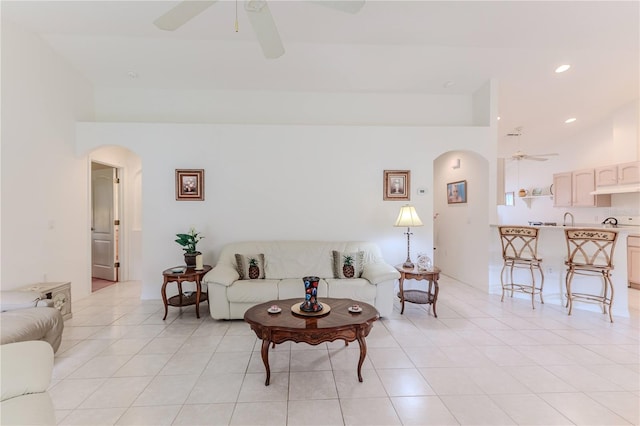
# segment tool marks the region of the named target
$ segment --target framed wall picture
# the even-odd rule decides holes
[[[467,203],[467,180],[447,183],[447,196],[448,204],[463,203]]]
[[[384,187],[383,200],[402,200],[406,201],[410,200],[410,170],[384,170],[384,181],[383,183]]]
[[[181,201],[200,201],[204,200],[204,169],[176,169],[175,173],[176,185],[176,200]]]
[[[508,206],[514,206],[515,204],[514,199],[514,192],[506,192],[505,195],[505,205]]]

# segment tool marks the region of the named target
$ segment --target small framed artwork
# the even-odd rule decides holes
[[[513,206],[515,205],[514,196],[514,192],[506,192],[505,195],[505,205],[508,206]]]
[[[467,180],[447,183],[447,196],[448,204],[463,203],[467,203]]]
[[[204,200],[204,169],[176,169],[175,173],[176,185],[176,201],[200,201]]]
[[[384,170],[384,180],[383,185],[384,187],[383,200],[410,200],[410,170]]]

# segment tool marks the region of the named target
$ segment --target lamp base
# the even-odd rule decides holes
[[[415,265],[410,261],[406,261],[403,265],[403,268],[408,269],[413,269]]]

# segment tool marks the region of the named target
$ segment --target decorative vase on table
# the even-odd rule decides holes
[[[198,252],[195,252],[193,253],[185,253],[184,256],[185,264],[189,267],[196,267],[196,257],[202,253]]]
[[[308,276],[303,278],[303,282],[305,287],[305,298],[304,302],[300,306],[300,310],[306,312],[320,312],[323,308],[322,304],[318,302],[317,296],[318,286],[320,278],[315,276]]]

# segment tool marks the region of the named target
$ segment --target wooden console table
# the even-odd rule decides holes
[[[406,269],[401,265],[395,266],[401,275],[399,281],[399,291],[398,296],[401,301],[401,314],[403,314],[405,305],[405,301],[418,304],[431,304],[434,316],[437,318],[436,306],[439,290],[438,282],[440,270],[436,266],[429,270],[421,270],[416,266],[411,269]],[[417,290],[412,289],[408,290],[404,290],[404,279],[425,280],[429,281],[427,291]]]
[[[208,293],[201,292],[201,278],[213,268],[209,265],[204,265],[203,270],[197,270],[193,267],[183,267],[184,272],[174,272],[178,267],[170,268],[163,271],[163,275],[164,279],[161,291],[165,312],[163,320],[167,318],[168,306],[181,307],[195,305],[197,319],[200,318],[199,311],[199,304],[204,301],[208,301]],[[182,282],[193,282],[197,285],[195,294],[187,295],[183,294],[182,287]],[[178,287],[178,294],[170,298],[167,298],[166,291],[166,287],[169,282],[176,282]]]

